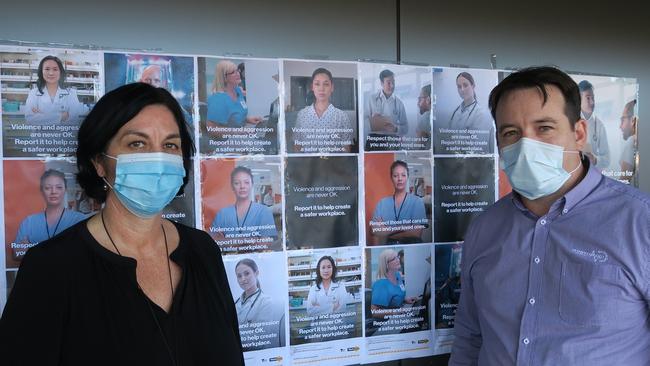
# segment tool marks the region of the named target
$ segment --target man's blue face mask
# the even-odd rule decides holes
[[[575,171],[579,169],[581,162],[572,172],[567,172],[563,167],[563,153],[579,153],[579,151],[567,151],[561,146],[546,143],[524,137],[515,143],[501,149],[500,159],[501,165],[509,179],[514,190],[528,199],[533,200],[547,196],[559,190]]]
[[[115,181],[113,187],[103,178],[106,183],[111,187],[120,201],[130,212],[139,217],[149,218],[161,213],[166,205],[170,203],[177,194],[185,176],[182,156],[159,152],[154,153],[143,153],[121,154],[116,157],[103,154],[107,157],[117,161],[115,175]]]

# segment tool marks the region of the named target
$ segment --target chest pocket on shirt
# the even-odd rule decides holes
[[[580,326],[597,326],[616,321],[618,317],[621,290],[622,270],[619,266],[601,264],[597,265],[586,263],[579,264],[567,262],[563,262],[560,283],[559,314],[561,319],[567,323]]]

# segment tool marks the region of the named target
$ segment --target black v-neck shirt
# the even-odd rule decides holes
[[[133,258],[122,257],[106,249],[93,238],[87,228],[87,221],[83,221],[58,235],[30,249],[24,257],[12,291],[0,320],[0,363],[7,366],[20,365],[48,366],[53,365],[139,365],[172,366],[175,358],[177,366],[200,365],[244,365],[236,313],[219,248],[206,233],[180,224],[175,224],[180,236],[179,246],[170,254],[170,258],[182,268],[182,277],[175,292],[171,310],[167,313],[148,299],[138,287],[136,279],[136,262]]]

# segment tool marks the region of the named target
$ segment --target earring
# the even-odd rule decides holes
[[[107,187],[106,183],[104,183],[102,189],[103,187],[103,191],[106,192],[108,191],[108,185]]]

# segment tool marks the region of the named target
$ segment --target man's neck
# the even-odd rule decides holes
[[[389,99],[392,95],[393,93],[388,94],[384,91],[382,89],[382,94],[384,95],[386,99]]]

